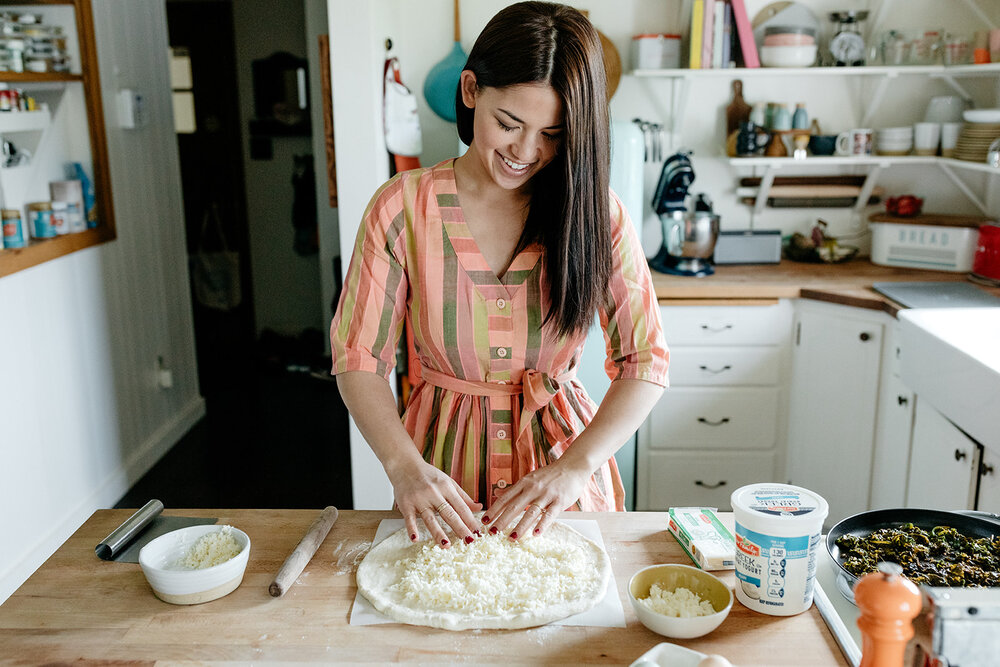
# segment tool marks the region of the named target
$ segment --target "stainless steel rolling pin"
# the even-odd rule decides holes
[[[332,506],[327,506],[313,522],[294,550],[284,562],[278,573],[269,586],[269,592],[272,597],[281,597],[295,581],[325,539],[338,518],[338,510]]]
[[[156,499],[152,499],[95,547],[95,552],[102,560],[111,560],[148,526],[164,509],[163,503]]]

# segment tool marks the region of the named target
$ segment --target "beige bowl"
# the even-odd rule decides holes
[[[677,564],[662,564],[647,567],[635,573],[631,578],[628,586],[629,600],[640,622],[654,632],[667,637],[682,639],[700,637],[716,629],[728,615],[733,604],[733,591],[718,577],[692,566]],[[650,587],[657,582],[662,588],[673,591],[680,587],[687,588],[712,604],[716,613],[705,616],[684,618],[667,616],[653,611],[644,604],[639,602],[639,598],[648,598]]]
[[[242,550],[230,560],[208,568],[197,570],[184,569],[177,563],[202,536],[223,530],[224,526],[216,525],[197,525],[169,532],[151,541],[140,550],[139,564],[156,597],[168,603],[182,605],[198,604],[211,601],[227,595],[240,585],[247,565],[250,549],[250,537],[244,532],[231,526],[231,532]]]

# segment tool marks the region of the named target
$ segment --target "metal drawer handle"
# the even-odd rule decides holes
[[[904,406],[908,404],[909,400],[908,397],[903,396],[898,394],[897,399],[898,403],[900,406]]]
[[[967,453],[958,449],[956,449],[954,453],[954,457],[956,461],[960,461],[966,458],[967,458]]]
[[[710,325],[702,324],[700,329],[712,332],[720,332],[734,328],[732,324],[727,324],[721,327],[711,327]]]
[[[715,421],[710,421],[703,417],[700,417],[696,420],[699,422],[711,426],[719,426],[727,423],[731,420],[727,417],[723,417],[721,420]]]
[[[695,480],[695,485],[710,489],[718,488],[727,485],[727,480],[721,480],[715,484],[708,484],[700,480]]]
[[[992,465],[980,463],[980,475],[984,476],[988,475],[992,475],[994,472],[994,466]]]
[[[719,369],[713,369],[708,367],[704,365],[700,365],[699,368],[704,371],[714,374],[718,374],[726,371],[731,369],[731,365],[726,365]]]

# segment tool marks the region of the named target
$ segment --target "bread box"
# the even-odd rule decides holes
[[[876,214],[869,217],[872,237],[871,261],[875,264],[894,267],[904,267],[964,273],[971,270],[974,257],[979,226],[992,220],[983,217],[936,214],[925,214],[909,217],[903,217],[886,214]]]

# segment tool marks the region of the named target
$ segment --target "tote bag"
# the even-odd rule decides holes
[[[191,274],[195,297],[198,303],[211,309],[229,311],[237,307],[242,301],[239,252],[231,249],[225,235],[217,205],[213,203],[205,210],[196,252],[191,257]],[[207,250],[207,238],[212,232],[218,237],[219,245],[217,250]]]

